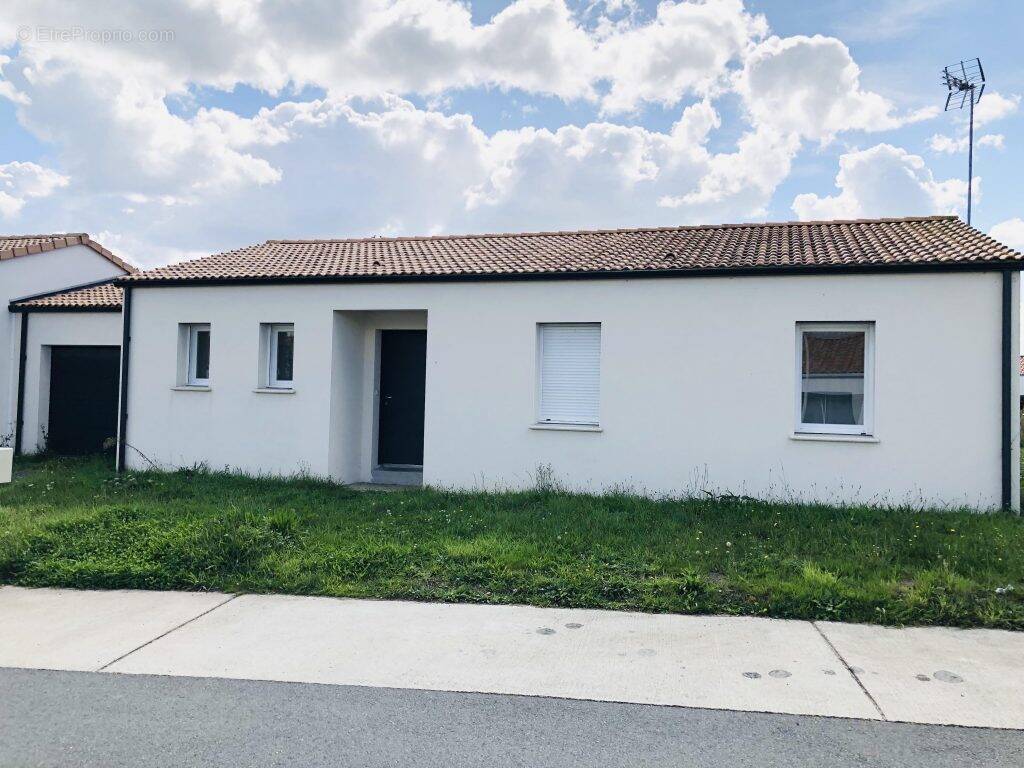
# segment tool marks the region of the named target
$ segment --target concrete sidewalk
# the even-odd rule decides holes
[[[0,589],[0,666],[28,668],[260,680],[506,694],[927,723],[1024,729],[1024,634],[989,630],[909,629],[736,617],[696,617],[511,606],[456,605],[302,597],[127,591],[77,591],[4,587]]]

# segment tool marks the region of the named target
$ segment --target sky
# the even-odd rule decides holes
[[[966,213],[966,111],[943,112],[942,66],[980,55],[989,82],[976,112],[974,225],[1024,252],[1024,210],[1018,182],[1024,175],[1024,57],[1019,55],[1024,3],[981,0],[699,0],[655,3],[644,0],[263,0],[203,0],[127,3],[102,0],[5,0],[0,8],[0,234],[84,231],[119,255],[147,268],[272,239],[600,228]]]

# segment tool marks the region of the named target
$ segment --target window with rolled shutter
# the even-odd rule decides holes
[[[598,425],[599,421],[600,366],[601,327],[599,323],[581,323],[577,324],[539,324],[539,363],[540,371],[539,394],[539,420],[543,423],[556,423]]]

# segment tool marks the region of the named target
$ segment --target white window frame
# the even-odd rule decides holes
[[[267,353],[266,382],[267,388],[289,390],[294,388],[294,323],[272,323],[265,326],[269,335],[267,342]],[[278,332],[291,331],[293,340],[293,375],[291,380],[277,379],[278,345]]]
[[[542,322],[536,324],[536,367],[537,371],[536,382],[536,405],[535,422],[538,426],[551,425],[590,427],[600,427],[600,392],[601,370],[601,349],[603,345],[603,335],[602,322]],[[597,405],[598,417],[592,421],[543,419],[544,405],[543,401],[544,381],[544,329],[559,327],[583,327],[597,327],[600,337],[598,363],[598,401]]]
[[[873,436],[875,401],[874,387],[875,371],[875,323],[867,321],[859,322],[800,322],[796,323],[795,346],[795,433],[800,434],[827,434]],[[865,336],[865,344],[863,414],[863,424],[807,424],[802,422],[803,360],[803,336],[805,332],[863,332]]]
[[[187,350],[186,384],[190,386],[210,386],[209,369],[206,378],[199,378],[196,374],[197,358],[196,354],[198,333],[204,331],[209,332],[210,344],[210,354],[209,367],[212,367],[212,334],[210,324],[195,323],[188,325]]]

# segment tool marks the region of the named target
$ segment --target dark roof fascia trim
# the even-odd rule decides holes
[[[121,312],[121,306],[102,306],[97,304],[96,306],[26,306],[10,307],[9,311],[25,314],[31,313],[64,312]]]
[[[92,306],[67,306],[46,305],[42,306],[13,306],[9,307],[9,312],[26,314],[31,313],[119,313],[123,310],[121,306],[98,305]]]
[[[47,298],[62,294],[115,283],[121,278],[117,277],[109,277],[99,280],[85,283],[21,297],[11,300],[8,305],[9,311],[15,312],[20,310],[15,305],[30,301]]]
[[[378,275],[331,275],[218,278],[164,278],[142,279],[127,277],[114,279],[114,283],[124,287],[180,287],[250,285],[257,284],[349,283],[460,282],[516,282],[538,280],[607,280],[669,278],[738,277],[820,275],[982,272],[999,272],[1009,269],[1018,271],[1024,269],[1024,260],[1008,260],[999,262],[992,262],[943,264],[939,263],[880,265],[876,264],[796,266],[699,269],[594,271],[584,272],[490,273],[445,275],[425,274]]]

